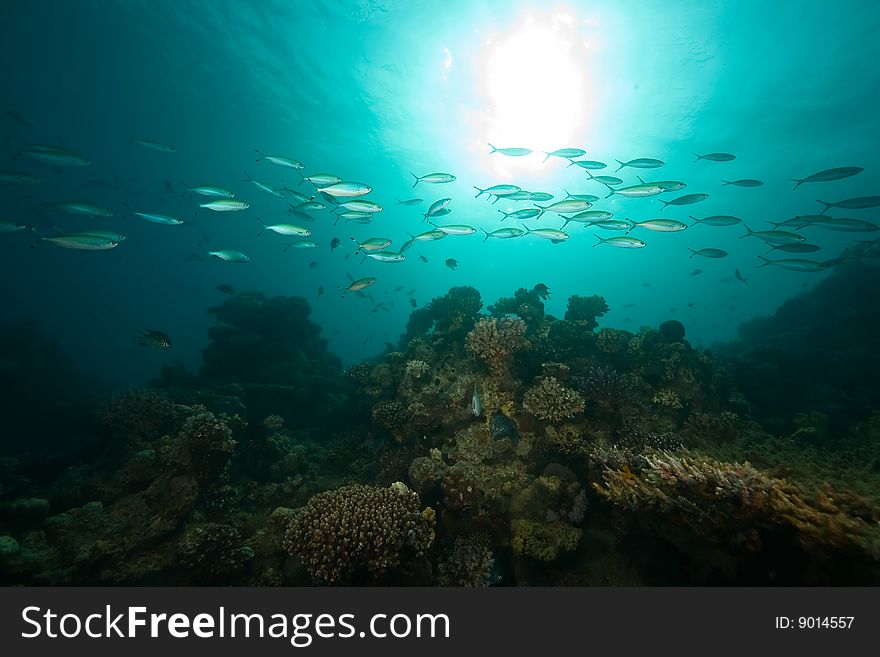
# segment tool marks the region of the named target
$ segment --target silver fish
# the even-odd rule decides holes
[[[475,417],[479,417],[482,413],[482,409],[480,396],[478,392],[476,381],[475,381],[473,389],[472,397],[470,407],[471,412]]]

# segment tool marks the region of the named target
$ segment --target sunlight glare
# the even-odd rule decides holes
[[[486,102],[482,140],[486,144],[491,143],[498,147],[526,147],[536,151],[531,156],[520,158],[499,157],[504,167],[528,164],[530,169],[539,167],[544,157],[543,152],[568,147],[586,147],[582,144],[588,119],[586,55],[582,37],[578,37],[577,28],[567,14],[557,14],[541,21],[530,16],[509,32],[487,43],[486,53],[480,75]]]

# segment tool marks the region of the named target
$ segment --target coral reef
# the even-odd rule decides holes
[[[285,534],[284,546],[291,554],[300,558],[312,575],[330,583],[346,581],[358,574],[376,578],[399,566],[407,551],[420,557],[433,541],[433,513],[429,509],[419,512],[419,496],[402,485],[381,488],[354,484],[313,496],[292,520]]]
[[[465,345],[468,351],[487,365],[491,374],[496,377],[502,377],[508,372],[514,354],[520,350],[528,348],[529,344],[525,337],[527,326],[521,319],[508,317],[504,317],[500,319],[490,319],[486,318],[479,320],[468,334]]]
[[[563,319],[572,322],[582,330],[592,332],[598,325],[597,318],[606,314],[609,310],[607,303],[603,297],[596,295],[585,297],[577,295],[572,295],[569,299],[567,305],[567,309]]]
[[[582,396],[575,391],[562,385],[553,377],[542,377],[535,385],[526,392],[523,398],[523,408],[529,413],[540,419],[555,422],[578,415],[584,410],[585,402]]]

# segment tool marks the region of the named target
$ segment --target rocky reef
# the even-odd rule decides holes
[[[67,453],[64,467],[50,476],[35,457],[0,458],[0,584],[492,585],[880,584],[880,411],[864,377],[835,380],[853,414],[845,423],[827,409],[792,397],[776,408],[763,387],[797,379],[798,390],[819,390],[813,364],[788,368],[786,359],[804,353],[827,325],[806,307],[743,327],[743,339],[719,355],[690,346],[684,325],[674,320],[633,332],[600,325],[609,307],[600,296],[571,296],[562,319],[545,312],[546,288],[519,289],[485,308],[475,288],[457,287],[412,314],[399,344],[379,358],[342,371],[311,321],[305,300],[238,295],[212,311],[218,318],[198,376],[170,370],[152,387],[119,393],[99,406],[93,432],[102,449]],[[841,270],[811,293],[829,301],[850,274]],[[838,350],[871,351],[853,327],[848,345],[831,340]]]

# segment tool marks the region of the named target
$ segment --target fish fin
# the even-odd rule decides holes
[[[533,232],[523,223],[521,223],[521,224],[525,230],[527,234]]]
[[[641,176],[637,176],[637,177],[640,182],[640,183],[645,184],[645,182]]]
[[[566,194],[566,199],[571,198],[572,195],[571,194],[566,188],[563,188],[563,190]]]
[[[568,164],[566,168],[567,168],[577,163],[576,162],[575,160],[570,160],[569,166]]]
[[[726,186],[732,184],[730,181],[727,181],[722,179],[722,186]]]
[[[592,246],[595,247],[602,243],[606,241],[606,239],[604,239],[598,235],[594,235],[598,241]]]
[[[615,194],[615,190],[613,188],[609,187],[609,191],[608,195],[606,195],[605,199],[609,198]]]
[[[129,141],[125,145],[128,146],[132,143],[133,143],[137,141],[135,137],[129,132],[123,128],[123,132],[129,137]]]
[[[491,149],[490,154],[490,155],[493,153],[498,151],[498,148],[497,148],[493,145],[490,143],[488,144]]]
[[[789,179],[792,181],[796,183],[792,191],[793,191],[797,190],[799,186],[803,183],[803,180],[793,179]]]
[[[479,197],[485,193],[485,190],[479,188],[475,186],[474,185],[474,190],[475,188],[478,192],[478,194],[473,198],[477,198]]]
[[[688,248],[688,249],[691,253],[691,256],[689,256],[689,259],[693,258],[697,253],[696,250]]]
[[[625,165],[626,167],[625,163],[624,163],[619,160],[614,160],[618,162],[620,166],[617,168],[615,172],[619,172]]]
[[[413,185],[413,189],[420,181],[420,178],[413,173],[411,171],[411,175],[415,178],[415,181]]]
[[[570,221],[570,219],[566,218],[564,218],[564,222],[560,229],[561,230],[565,228]]]
[[[587,170],[585,168],[584,171],[589,178],[592,179],[595,177]]]
[[[696,223],[701,223],[701,220],[692,215],[689,215],[689,219],[690,217]]]
[[[754,233],[754,231],[750,229],[747,225],[743,224],[743,226],[747,232],[744,235],[740,236],[740,240],[741,239],[750,235]]]
[[[696,153],[693,153],[694,156],[695,154],[696,159],[693,161],[696,162],[700,160],[704,157]]]
[[[763,264],[759,265],[758,269],[759,268],[772,264],[773,261],[770,260],[764,257],[759,255],[758,258],[760,258],[763,262],[764,260]]]
[[[545,151],[543,151],[546,155],[545,159],[541,162],[546,162],[549,158],[550,157],[550,153]]]
[[[832,207],[833,203],[830,203],[820,200],[817,199],[817,202],[825,206],[820,213],[820,214],[824,214]]]
[[[266,159],[266,157],[262,152],[255,148],[254,151],[261,157],[258,159],[254,161],[257,162]]]
[[[662,211],[672,202],[668,202],[661,199],[658,199],[660,202],[664,204],[660,211]]]
[[[484,236],[483,242],[487,241],[490,235],[489,232],[482,228],[481,229],[485,234],[485,238]]]

